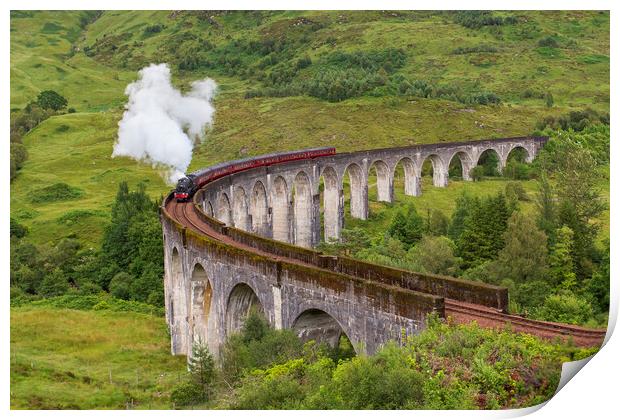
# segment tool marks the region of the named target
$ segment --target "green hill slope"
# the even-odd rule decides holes
[[[11,108],[21,109],[42,90],[53,89],[65,96],[78,113],[52,117],[27,135],[24,141],[30,155],[11,187],[11,214],[31,229],[31,239],[41,244],[71,235],[96,245],[118,182],[126,179],[130,185],[146,180],[154,198],[168,190],[156,170],[128,159],[110,159],[125,98],[123,91],[141,67],[151,62],[169,62],[173,71],[173,82],[184,89],[191,81],[208,75],[220,84],[214,128],[195,152],[190,170],[215,162],[271,151],[332,144],[342,151],[430,142],[523,135],[532,132],[538,119],[589,106],[601,112],[609,112],[609,14],[596,12],[504,12],[481,16],[455,13],[401,12],[278,12],[220,13],[151,11],[135,12],[109,11],[100,15],[81,12],[13,12],[11,18]],[[43,202],[33,201],[33,195],[60,182],[80,190],[72,199]],[[545,94],[553,94],[554,108],[545,107]],[[489,98],[500,98],[500,105],[480,105]]]

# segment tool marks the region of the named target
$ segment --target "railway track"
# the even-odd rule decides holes
[[[445,299],[445,313],[447,318],[451,318],[453,322],[462,323],[468,323],[475,321],[482,327],[497,329],[502,329],[509,325],[513,331],[530,334],[546,339],[571,340],[575,345],[584,347],[601,346],[607,330],[593,329],[572,325],[535,320],[516,315],[507,314],[492,308],[449,299]],[[189,229],[193,230],[230,245],[265,256],[277,261],[285,261],[299,265],[310,266],[307,262],[271,254],[234,240],[229,236],[216,231],[207,224],[201,221],[193,202],[179,203],[174,200],[169,200],[166,206],[166,211],[179,223]]]
[[[559,338],[565,340],[571,340],[575,345],[588,347],[601,345],[607,330],[599,329],[593,329],[572,325],[531,319],[520,316],[508,314],[487,307],[445,299],[445,306],[446,317],[450,317],[458,323],[468,323],[475,320],[480,326],[498,329],[510,326],[513,331],[531,334],[548,339]]]

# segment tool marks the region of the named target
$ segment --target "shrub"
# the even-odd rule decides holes
[[[304,398],[303,388],[296,377],[294,370],[296,364],[298,365],[299,360],[294,360],[277,366],[278,373],[268,370],[266,372],[256,371],[253,376],[249,376],[244,379],[239,389],[235,394],[234,402],[230,408],[237,409],[290,409],[299,408],[300,401]],[[293,366],[292,370],[289,366]]]
[[[305,56],[297,60],[296,64],[296,68],[299,69],[303,69],[308,67],[312,64],[312,60],[307,56]]]
[[[467,325],[453,325],[440,322],[436,317],[429,317],[426,329],[419,334],[407,338],[403,346],[390,342],[372,356],[359,356],[336,363],[312,346],[300,356],[266,368],[246,371],[234,392],[229,408],[260,409],[439,409],[511,408],[530,406],[547,400],[553,395],[559,380],[562,362],[577,357],[587,357],[593,349],[576,353],[573,347],[550,344],[529,335],[481,328],[474,323]]]
[[[80,210],[71,210],[63,214],[56,219],[56,223],[70,225],[78,222],[84,219],[95,216],[106,216],[106,213],[103,211],[83,210],[79,209]]]
[[[343,69],[352,68],[358,68],[366,70],[378,71],[379,69],[383,69],[389,73],[403,66],[406,62],[406,52],[402,49],[391,49],[367,51],[357,51],[349,53],[341,51],[337,51],[329,55],[324,61],[324,63],[336,66]]]
[[[14,161],[17,169],[21,169],[25,160],[28,158],[28,153],[26,147],[22,144],[18,142],[10,142],[10,156],[12,161]]]
[[[25,265],[21,265],[18,269],[11,269],[11,285],[18,287],[25,292],[33,294],[39,289],[42,280],[43,274],[39,271]]]
[[[45,297],[52,297],[61,295],[67,292],[69,288],[69,284],[65,275],[58,267],[50,273],[45,276],[42,281],[40,287],[39,285],[38,293]]]
[[[412,262],[417,269],[416,271],[420,271],[426,273],[455,276],[459,272],[460,259],[454,255],[455,249],[455,245],[452,240],[443,236],[436,237],[432,236],[424,236],[419,243],[410,249],[407,255],[407,260]]]
[[[482,105],[497,104],[501,103],[501,100],[499,96],[492,92],[479,92],[470,94],[468,98],[466,103],[473,103]]]
[[[560,46],[559,45],[555,37],[551,36],[546,36],[548,37],[541,38],[538,42],[538,46],[541,47],[557,48]]]
[[[547,92],[545,96],[545,102],[547,107],[549,108],[553,107],[554,103],[554,99],[552,94],[549,92]]]
[[[537,130],[543,130],[548,127],[548,128],[566,130],[571,130],[578,132],[584,131],[588,127],[598,124],[609,125],[609,114],[605,113],[601,114],[591,109],[586,109],[584,110],[574,111],[558,116],[548,116],[541,120],[536,125]]]
[[[145,36],[147,36],[155,34],[161,32],[165,27],[165,25],[159,24],[152,24],[154,25],[149,25],[145,27],[143,32]]]
[[[514,202],[519,201],[529,201],[527,193],[520,182],[508,182],[505,188],[505,192],[506,198],[510,201]]]
[[[11,237],[20,238],[24,237],[28,232],[28,228],[25,226],[20,224],[18,221],[11,217],[10,220],[10,235]]]
[[[511,24],[516,23],[516,18],[512,17],[504,18],[498,16],[494,16],[492,12],[488,11],[474,10],[462,11],[454,12],[453,18],[455,22],[467,28],[474,29],[479,29],[485,26],[500,26],[506,24]]]
[[[471,169],[469,174],[471,179],[474,181],[479,181],[483,179],[485,174],[485,169],[482,165],[478,165]]]
[[[44,109],[51,109],[57,111],[67,106],[67,99],[62,96],[56,92],[52,90],[47,90],[39,93],[37,100],[37,104]]]
[[[30,200],[33,203],[45,203],[75,199],[82,196],[82,192],[79,188],[73,187],[65,183],[61,182],[44,187],[32,190]]]
[[[164,316],[164,308],[156,307],[141,302],[127,301],[115,298],[104,292],[99,292],[96,294],[69,294],[48,298],[35,300],[30,303],[33,306],[47,308],[53,308],[83,310],[104,310],[116,312],[129,312],[158,315],[156,316]]]
[[[591,304],[585,299],[568,292],[551,295],[546,298],[543,305],[536,312],[537,317],[544,320],[558,322],[573,324],[585,324],[593,315],[593,310]]]
[[[447,235],[450,223],[450,219],[441,211],[435,208],[432,212],[429,212],[427,219],[427,234],[435,236],[443,236]]]
[[[240,332],[231,336],[224,346],[222,353],[222,374],[229,383],[233,383],[239,380],[243,372],[258,368],[263,368],[276,363],[282,363],[292,358],[299,357],[302,353],[302,345],[296,334],[291,330],[275,330],[270,328],[263,315],[255,311],[251,311]]]
[[[425,379],[423,373],[410,369],[406,358],[397,346],[392,344],[386,347],[374,357],[357,357],[346,363],[340,364],[334,372],[332,382],[329,386],[342,405],[333,408],[362,409],[373,409],[422,408],[424,397],[422,389]]]
[[[110,282],[109,286],[109,290],[112,295],[117,298],[122,299],[129,299],[131,295],[130,290],[133,282],[133,278],[128,274],[124,272],[120,272],[114,276]]]
[[[529,165],[525,163],[519,162],[515,160],[511,160],[507,162],[507,163],[502,173],[507,177],[517,180],[526,180],[531,178],[532,172]]]
[[[174,387],[171,393],[171,402],[177,407],[186,407],[198,404],[204,401],[204,396],[203,392],[199,386],[192,382],[188,382],[180,384]]]

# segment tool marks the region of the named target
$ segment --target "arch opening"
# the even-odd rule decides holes
[[[338,177],[336,172],[331,166],[324,169],[321,177],[322,193],[322,209],[323,237],[326,242],[337,240],[340,238],[341,220],[341,213],[340,192],[338,186]]]
[[[529,166],[532,160],[528,151],[523,146],[514,146],[509,152],[506,159],[506,164],[503,169],[502,174],[507,177],[518,180],[525,180],[531,178],[531,170]]]
[[[228,299],[225,319],[226,337],[241,330],[250,312],[254,311],[264,313],[263,307],[258,297],[252,288],[247,283],[240,283],[233,288]]]
[[[294,183],[294,200],[295,244],[306,247],[312,247],[312,194],[310,180],[305,172],[299,172],[296,177]]]
[[[448,178],[456,180],[470,180],[470,173],[472,166],[472,160],[467,153],[463,151],[460,151],[453,154],[449,163],[448,168]]]
[[[233,196],[233,218],[234,226],[240,229],[247,231],[249,230],[249,226],[248,220],[249,216],[245,190],[241,187],[237,186],[234,191]]]
[[[369,170],[368,179],[369,199],[376,198],[376,201],[385,202],[392,202],[392,192],[390,175],[390,171],[388,166],[385,162],[378,160],[373,162]],[[376,195],[371,194],[371,186],[373,186],[376,185]]]
[[[257,181],[254,185],[252,192],[250,204],[250,210],[252,227],[252,231],[262,236],[269,236],[268,206],[266,189],[261,181]]]
[[[507,162],[530,163],[531,161],[530,155],[526,148],[522,146],[514,146],[509,152],[507,156]]]
[[[443,187],[447,186],[448,178],[448,174],[441,159],[438,155],[433,154],[426,157],[422,163],[421,174],[423,183],[428,183],[431,176],[432,178],[432,185],[438,187]]]
[[[412,159],[405,157],[400,160],[396,165],[394,169],[393,182],[396,187],[400,188],[401,183],[404,187],[404,195],[415,196],[419,195],[419,179],[416,175],[415,169],[415,165]]]
[[[217,201],[216,208],[216,215],[217,219],[228,226],[231,226],[232,222],[231,217],[231,208],[230,201],[226,193],[221,193]]]
[[[354,218],[363,219],[367,219],[367,186],[364,181],[364,176],[362,170],[359,165],[352,163],[346,169],[344,174],[348,173],[349,189],[349,197],[350,215]]]
[[[333,349],[338,349],[340,353],[350,353],[351,356],[356,354],[355,350],[350,340],[338,322],[330,315],[326,312],[318,309],[308,309],[300,314],[294,322],[292,328],[301,340],[305,342],[312,340],[318,343],[324,343]]]
[[[479,173],[477,175],[487,176],[492,177],[496,177],[501,175],[501,160],[500,156],[496,150],[492,149],[486,149],[480,154],[476,163],[476,167],[481,167],[475,170]]]
[[[272,205],[272,212],[273,238],[281,241],[288,242],[290,241],[289,230],[289,209],[288,188],[285,180],[279,175],[273,182],[271,195]]]
[[[209,280],[207,274],[202,265],[196,263],[191,278],[191,291],[192,334],[194,343],[200,341],[206,344],[209,337],[208,331],[213,291]]]

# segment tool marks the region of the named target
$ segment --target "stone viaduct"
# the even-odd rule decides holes
[[[542,144],[540,138],[513,138],[511,139],[455,143],[445,143],[337,154],[333,156],[249,170],[217,181],[204,190],[200,195],[204,211],[226,224],[264,236],[306,247],[315,246],[323,238],[337,240],[344,225],[345,203],[345,181],[349,181],[350,217],[364,219],[368,218],[368,192],[369,176],[373,170],[376,174],[377,200],[391,203],[394,199],[394,179],[397,168],[402,168],[404,175],[404,191],[406,195],[417,196],[421,194],[421,173],[424,162],[428,161],[432,165],[433,185],[437,187],[447,187],[449,163],[454,159],[460,160],[463,180],[470,180],[470,172],[485,151],[493,152],[498,158],[500,171],[504,167],[511,152],[516,149],[524,150],[526,162],[531,162]],[[321,237],[321,213],[323,213],[324,233]]]
[[[172,354],[189,354],[193,343],[202,339],[217,356],[227,336],[240,329],[251,308],[260,309],[275,328],[293,328],[300,336],[335,343],[343,333],[350,339],[358,353],[374,353],[386,340],[400,341],[424,328],[426,315],[433,311],[444,317],[447,302],[462,302],[486,307],[501,312],[508,306],[506,289],[480,283],[440,276],[424,275],[341,257],[325,255],[311,248],[322,240],[339,240],[344,223],[346,196],[351,217],[362,219],[368,218],[368,186],[371,172],[376,172],[377,200],[387,202],[394,201],[394,179],[398,169],[404,178],[404,194],[413,196],[421,194],[422,167],[425,161],[431,162],[434,187],[445,187],[448,183],[448,168],[453,159],[460,159],[463,180],[469,180],[469,173],[485,151],[496,153],[501,171],[513,149],[522,149],[526,160],[531,161],[546,142],[547,138],[524,137],[506,139],[423,145],[347,153],[258,167],[222,177],[208,184],[196,193],[192,203],[177,203],[169,196],[162,207],[162,222],[165,248],[165,278],[166,316],[171,332]]]

